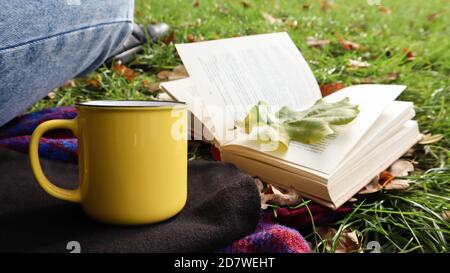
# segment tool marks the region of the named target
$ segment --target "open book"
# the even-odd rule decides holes
[[[264,181],[287,188],[294,188],[304,196],[333,208],[339,207],[370,182],[372,178],[389,166],[419,140],[418,124],[410,119],[414,117],[413,103],[395,100],[406,87],[397,85],[356,85],[342,89],[324,98],[325,102],[334,102],[346,97],[354,104],[358,104],[360,112],[357,118],[348,124],[338,128],[335,134],[329,136],[318,144],[309,145],[291,141],[287,150],[269,149],[257,141],[251,140],[236,127],[236,122],[243,119],[250,107],[261,101],[266,101],[275,111],[284,106],[299,110],[308,108],[321,97],[320,89],[310,68],[287,33],[274,33],[203,42],[177,45],[178,52],[190,76],[189,78],[162,83],[162,88],[175,99],[186,102],[193,116],[190,122],[191,138],[208,140],[216,144],[221,152],[222,160],[233,163],[243,171]]]

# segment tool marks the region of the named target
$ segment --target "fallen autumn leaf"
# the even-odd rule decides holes
[[[394,179],[392,180],[384,186],[384,189],[387,190],[403,190],[409,188],[410,184],[408,183],[411,181],[404,179]]]
[[[414,171],[414,167],[412,163],[409,161],[403,159],[399,159],[392,164],[389,170],[392,175],[396,177],[407,176],[409,173]]]
[[[279,25],[283,23],[282,19],[276,18],[272,15],[268,13],[264,12],[263,11],[262,15],[265,20],[270,24],[275,24]]]
[[[330,40],[326,39],[318,39],[314,37],[307,37],[307,45],[310,47],[318,48],[322,49],[323,48],[327,45],[330,44]]]
[[[336,243],[334,251],[336,253],[348,253],[359,252],[361,248],[361,245],[357,236],[356,231],[343,231],[339,236]],[[329,251],[333,251],[333,242],[337,234],[337,230],[333,228],[329,227],[317,227],[316,232],[318,233],[322,240],[324,240],[326,245],[326,249]]]
[[[342,83],[338,82],[336,83],[331,83],[321,84],[320,87],[321,93],[323,97],[327,96],[339,90],[344,88],[346,86]]]
[[[393,11],[389,8],[385,6],[381,5],[378,7],[378,11],[381,13],[386,14],[391,14],[392,12]]]
[[[124,65],[119,62],[118,62],[113,65],[112,70],[116,72],[122,76],[129,81],[131,81],[138,76],[139,76],[139,73],[138,73]]]
[[[442,138],[443,140],[443,136],[442,134],[430,135],[432,134],[427,134],[422,137],[422,138],[419,142],[419,144],[424,144],[422,145],[429,144],[433,144],[439,142]]]
[[[356,50],[360,48],[360,45],[351,41],[346,40],[341,38],[339,41],[340,44],[344,49],[349,51]]]

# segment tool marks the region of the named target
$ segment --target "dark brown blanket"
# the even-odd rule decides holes
[[[70,252],[66,248],[69,241],[78,241],[81,247],[81,252],[205,252],[217,250],[251,233],[255,228],[259,217],[260,205],[258,190],[250,177],[239,172],[234,166],[225,163],[205,161],[189,161],[188,198],[186,207],[176,216],[167,221],[152,225],[133,227],[107,226],[90,220],[83,212],[80,205],[69,203],[52,198],[41,189],[33,177],[29,163],[28,156],[0,148],[0,252]],[[74,187],[78,178],[76,165],[62,163],[41,159],[44,170],[50,180],[64,187]]]

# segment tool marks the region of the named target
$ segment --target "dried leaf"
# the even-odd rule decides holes
[[[113,65],[112,70],[118,73],[122,76],[129,81],[131,81],[138,76],[139,76],[139,73],[138,73],[124,65],[119,62],[118,62]]]
[[[334,0],[320,0],[320,5],[321,9],[325,11],[327,10],[336,8],[337,6]]]
[[[76,84],[74,80],[69,80],[62,86],[65,87],[76,87]]]
[[[160,71],[157,75],[157,78],[161,80],[176,80],[185,78],[189,76],[187,72],[187,71],[183,65],[180,65],[176,67],[171,71],[165,70]]]
[[[248,8],[252,7],[252,3],[250,1],[246,0],[241,0],[240,4],[241,2],[241,4],[244,8]]]
[[[268,13],[264,12],[262,12],[262,17],[270,24],[277,24],[279,25],[283,23],[282,19],[276,18],[272,15]]]
[[[195,8],[199,7],[200,3],[200,1],[199,0],[195,0],[193,4],[194,9]]]
[[[191,43],[194,42],[196,42],[196,38],[193,36],[195,35],[189,34],[186,36],[186,40]]]
[[[307,45],[310,47],[318,48],[322,49],[323,48],[327,45],[330,44],[330,40],[324,39],[321,40],[314,37],[308,37],[307,40]]]
[[[432,134],[427,134],[426,136],[425,134],[419,142],[419,144],[424,144],[422,145],[429,144],[433,144],[439,142],[442,138],[443,140],[443,136],[442,134],[430,135]]]
[[[294,189],[283,190],[279,189],[274,186],[270,186],[272,187],[273,195],[272,199],[270,201],[272,204],[282,206],[293,206],[298,204],[302,199]]]
[[[158,79],[163,80],[167,80],[169,77],[171,73],[172,75],[172,71],[165,70],[161,70],[163,71],[158,72],[157,77]]]
[[[170,74],[169,75],[168,80],[175,80],[185,78],[189,76],[189,75],[184,65],[179,65],[174,68],[172,73]]]
[[[378,8],[379,12],[385,14],[391,14],[392,12],[393,11],[389,8],[382,5],[381,4]]]
[[[340,235],[336,244],[335,249],[335,253],[346,253],[359,252],[361,248],[361,245],[357,236],[356,231],[343,231]],[[336,236],[337,230],[333,228],[329,227],[318,227],[316,230],[322,239],[325,240],[327,250],[332,252],[334,237]]]
[[[369,84],[376,83],[377,81],[377,79],[372,77],[366,77],[368,78],[358,79],[354,81],[358,84]]]
[[[173,70],[173,73],[181,75],[186,76],[186,77],[190,75],[188,74],[187,70],[184,65],[180,65],[176,66]]]
[[[392,181],[395,177],[388,171],[384,171],[379,174],[379,179],[378,183],[382,185],[383,187],[388,183]]]
[[[404,179],[394,179],[389,182],[390,183],[385,184],[384,189],[387,190],[403,190],[409,188],[410,184],[408,183],[411,181]]]
[[[163,43],[167,45],[168,45],[175,42],[176,37],[176,33],[175,31],[171,31],[169,35],[165,36],[162,40]]]
[[[360,45],[351,41],[340,38],[339,41],[340,45],[346,50],[350,51],[359,49],[360,47]]]
[[[55,92],[52,91],[48,93],[47,96],[47,97],[51,99],[55,99],[57,97]]]
[[[406,48],[404,48],[401,50],[403,54],[404,54],[407,60],[412,61],[416,58],[416,54],[410,49]]]
[[[103,81],[101,74],[96,74],[94,78],[89,79],[86,83],[90,86],[97,88],[100,88],[102,85],[102,79]]]
[[[171,73],[168,78],[169,81],[177,80],[182,79],[188,77],[185,75],[183,75],[175,73]]]
[[[152,92],[152,93],[160,90],[160,83],[156,82],[153,83],[148,80],[143,80],[142,83],[145,88],[150,92]]]
[[[338,83],[340,82],[336,83],[331,83],[321,84],[320,87],[321,93],[323,97],[327,96],[339,90],[344,88],[346,86],[342,83]]]
[[[410,148],[403,156],[404,157],[412,157],[414,155],[415,151],[415,150],[414,148]]]
[[[435,20],[439,17],[440,17],[446,13],[447,11],[447,9],[444,9],[444,10],[434,13],[431,14],[427,16],[427,20],[431,22]]]
[[[367,62],[358,60],[349,59],[348,62],[348,67],[355,68],[366,68],[370,66],[371,65]]]
[[[398,177],[407,176],[409,173],[414,171],[414,167],[412,163],[409,161],[403,159],[399,159],[392,164],[389,170],[391,175],[395,176],[393,177]]]
[[[269,184],[267,188],[263,188],[263,183],[259,179],[255,179],[255,182],[260,192],[261,202],[261,208],[266,209],[268,205],[287,206],[294,206],[298,204],[302,199],[297,192],[293,189],[285,190],[274,186]]]
[[[384,81],[388,83],[397,80],[400,74],[399,72],[392,72],[388,74],[387,74],[384,79]]]
[[[361,190],[360,190],[358,194],[363,194],[361,195],[369,194],[373,193],[378,192],[382,189],[382,187],[379,182],[379,175],[376,176],[376,177],[372,179],[372,181]]]

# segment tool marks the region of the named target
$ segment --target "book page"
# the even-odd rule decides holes
[[[338,171],[340,175],[346,172],[356,161],[360,159],[361,154],[365,154],[367,153],[379,145],[389,137],[395,134],[405,123],[413,118],[415,114],[412,102],[398,101],[393,101],[386,107],[379,117],[357,144],[353,147],[351,151],[334,171],[335,173]]]
[[[321,97],[320,90],[312,72],[299,51],[287,33],[273,33],[219,40],[176,45],[179,54],[198,92],[211,116],[212,123],[216,126],[215,135],[222,140],[232,140],[234,136],[227,133],[233,130],[235,121],[243,118],[250,107],[262,100],[275,108],[286,106],[295,108],[304,107],[314,102]]]
[[[263,152],[279,159],[327,174],[331,174],[339,165],[376,121],[384,110],[405,88],[405,86],[393,85],[357,85],[342,89],[323,99],[328,102],[334,102],[346,97],[349,97],[351,103],[359,105],[360,112],[357,118],[348,124],[343,126],[339,126],[336,134],[330,136],[318,144],[312,145],[303,144],[292,140],[287,151],[261,151],[261,145],[257,142],[241,138],[231,142],[227,145],[240,145]]]
[[[206,106],[204,102],[199,95],[195,86],[193,82],[190,78],[185,78],[183,79],[175,80],[161,83],[162,89],[166,91],[171,97],[178,101],[185,102],[187,105],[189,110],[195,118],[188,119],[189,123],[189,128],[194,134],[192,135],[190,140],[202,140],[212,142],[217,139],[212,133],[206,126],[208,123],[210,128],[214,129],[214,125],[209,122],[207,113],[204,110]]]

